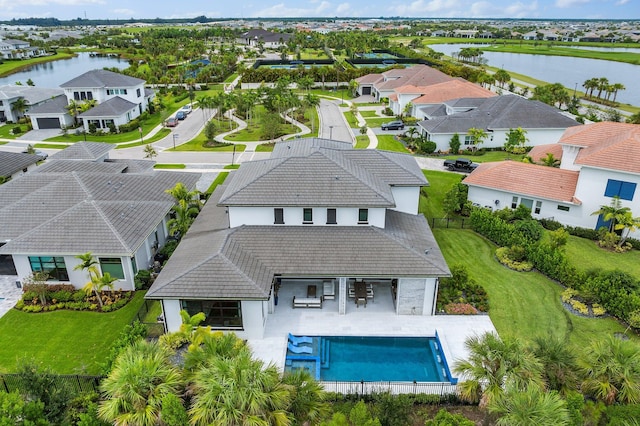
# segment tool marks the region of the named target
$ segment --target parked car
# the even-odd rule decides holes
[[[182,120],[186,119],[187,115],[184,111],[180,110],[176,113],[176,117],[178,120]]]
[[[48,158],[48,154],[47,153],[40,150],[34,150],[33,152],[29,152],[29,151],[30,150],[26,149],[21,152],[30,154],[29,153],[37,155],[43,158],[43,159],[47,159]]]
[[[180,110],[187,114],[190,114],[192,111],[192,106],[189,104],[185,104]]]
[[[455,160],[444,160],[444,167],[451,171],[456,171],[470,173],[478,167],[478,163],[474,163],[470,160],[462,158]]]
[[[382,124],[381,127],[382,130],[400,130],[404,129],[405,126],[403,122],[399,120],[395,120],[397,121],[393,121],[386,123]]]
[[[177,126],[179,122],[177,118],[175,117],[170,117],[165,121],[165,125],[168,127],[175,127]]]

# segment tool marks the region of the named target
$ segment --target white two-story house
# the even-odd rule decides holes
[[[190,315],[204,311],[206,318],[203,324],[219,330],[233,330],[242,338],[261,339],[268,318],[280,309],[315,308],[337,315],[356,315],[375,300],[376,307],[400,315],[434,315],[439,278],[451,274],[424,216],[417,212],[420,188],[429,184],[415,161],[410,155],[374,150],[354,150],[349,143],[320,139],[304,139],[277,143],[271,159],[246,163],[222,186],[215,191],[145,297],[161,300],[167,331],[175,331],[182,325],[179,313],[184,308]],[[362,289],[361,300],[357,289]]]
[[[637,190],[640,180],[640,126],[633,124],[602,122],[567,129],[557,144],[535,147],[529,154],[535,161],[539,161],[549,153],[561,161],[559,168],[509,161],[482,164],[463,181],[469,188],[468,199],[475,203],[499,209],[506,207],[515,208],[521,204],[531,209],[534,218],[551,218],[566,225],[597,229],[607,225],[601,216],[593,215],[602,206],[609,206],[614,196],[619,196],[623,206],[630,207],[634,217],[640,216],[640,195]]]
[[[89,132],[90,126],[95,126],[96,130],[109,131],[111,125],[119,126],[127,123],[141,115],[148,107],[149,103],[154,96],[154,91],[145,89],[145,80],[106,70],[96,69],[85,73],[61,85],[68,103],[81,104],[88,101],[95,101],[96,105],[87,111],[77,115],[78,119],[82,120],[85,132]]]

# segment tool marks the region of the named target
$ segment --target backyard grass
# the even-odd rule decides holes
[[[636,279],[640,279],[640,251],[633,250],[622,253],[613,253],[598,247],[594,241],[574,236],[570,236],[565,249],[570,262],[579,269],[584,270],[600,268],[601,269],[619,269],[634,275]]]
[[[495,258],[495,245],[470,230],[450,229],[433,229],[439,245],[449,265],[460,264],[467,266],[470,276],[485,288],[489,297],[491,319],[500,336],[515,336],[527,341],[538,335],[556,335],[568,339],[576,349],[581,349],[591,341],[602,338],[616,332],[624,332],[625,328],[613,318],[587,318],[575,316],[564,309],[560,300],[561,286],[537,272],[515,272],[499,264]],[[633,335],[634,340],[638,340],[637,336]]]
[[[369,137],[366,135],[357,135],[356,138],[356,142],[355,149],[365,149],[369,147],[370,141]]]
[[[408,149],[399,141],[395,139],[394,135],[378,135],[378,144],[377,149],[405,153],[409,153]]]
[[[22,134],[15,135],[11,133],[12,129],[17,126],[13,124],[2,124],[4,125],[0,125],[0,138],[9,139],[15,139],[19,136]],[[26,125],[21,125],[19,126],[23,128],[23,130],[26,129]]]
[[[99,374],[112,344],[120,334],[124,326],[131,322],[143,303],[144,292],[136,292],[132,301],[120,310],[108,313],[65,311],[32,314],[12,309],[0,319],[0,333],[3,343],[0,347],[0,372],[16,372],[19,365],[25,362],[33,362],[60,374]]]
[[[448,159],[452,159],[465,158],[477,163],[492,162],[508,160],[519,161],[523,159],[524,155],[520,154],[515,154],[509,153],[505,151],[479,151],[478,154],[480,155],[450,155],[440,156],[437,158]]]
[[[425,215],[427,219],[436,218],[441,218],[446,216],[442,207],[445,194],[448,192],[453,185],[460,182],[463,176],[457,173],[443,171],[423,170],[423,173],[430,185],[422,189],[422,193],[419,202],[419,211]],[[424,196],[425,192],[428,195]]]

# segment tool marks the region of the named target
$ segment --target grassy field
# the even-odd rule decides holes
[[[590,240],[573,236],[570,236],[565,249],[569,259],[578,269],[585,270],[597,268],[606,269],[620,269],[632,274],[638,279],[640,279],[640,251],[634,250],[623,253],[615,253],[607,251],[598,247],[595,242]]]
[[[350,111],[346,111],[343,113],[346,119],[349,126],[349,127],[354,128],[358,127],[357,120],[354,114]]]
[[[357,135],[356,138],[356,142],[355,149],[366,149],[369,145],[370,141],[368,136],[366,135]]]
[[[22,134],[15,135],[11,133],[12,129],[17,126],[16,125],[10,124],[4,124],[0,126],[0,138],[7,139],[15,139],[21,135]],[[23,130],[23,132],[26,128],[26,126],[24,125],[20,125],[20,126]]]
[[[429,187],[423,188],[419,203],[419,211],[425,215],[427,219],[434,218],[441,218],[446,216],[442,207],[443,201],[445,195],[453,185],[461,181],[463,176],[457,173],[443,171],[423,170],[423,173],[429,183]],[[428,195],[424,196],[425,192]]]
[[[0,347],[0,372],[15,372],[20,363],[32,361],[37,364],[49,368],[55,373],[64,374],[84,373],[89,374],[99,374],[101,364],[105,361],[113,341],[118,337],[124,326],[130,323],[143,303],[144,292],[137,292],[132,301],[120,310],[109,313],[66,311],[60,311],[32,314],[12,309],[0,319],[0,333],[3,343]]]
[[[410,153],[409,152],[406,147],[392,135],[378,135],[378,144],[377,149],[391,151],[406,153]]]

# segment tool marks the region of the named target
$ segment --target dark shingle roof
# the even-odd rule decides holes
[[[137,107],[137,104],[129,101],[118,96],[109,99],[104,102],[99,104],[83,113],[79,115],[80,118],[111,117],[118,117],[128,112]]]
[[[0,177],[8,177],[44,159],[40,156],[35,154],[19,153],[8,152],[0,151]]]
[[[99,159],[113,149],[114,149],[114,145],[108,143],[94,142],[78,142],[56,153],[50,157],[50,159],[61,160],[61,159],[80,160],[94,160]]]
[[[42,114],[62,114],[67,113],[66,107],[68,104],[66,96],[62,95],[53,98],[42,103],[29,108],[27,115]]]
[[[126,164],[120,164],[103,162],[99,162],[88,160],[66,160],[56,159],[47,162],[33,172],[42,173],[61,173],[82,172],[105,173],[123,173],[126,168]]]
[[[95,88],[118,87],[133,87],[145,82],[144,80],[128,76],[123,74],[101,69],[94,70],[91,70],[60,85],[63,88]]]

